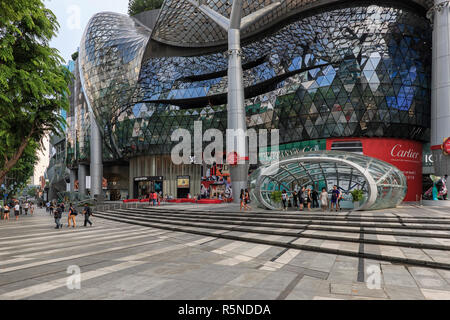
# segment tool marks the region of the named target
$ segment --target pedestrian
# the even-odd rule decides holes
[[[445,188],[445,193],[443,195],[443,200],[447,200],[448,194],[448,189],[450,186],[447,185],[448,177],[447,173],[442,180],[443,184],[443,188]]]
[[[241,189],[240,194],[240,211],[242,211],[243,207],[245,212],[245,194],[244,189]]]
[[[20,203],[18,200],[19,208],[20,213],[18,214],[22,215],[23,213],[23,204],[20,200]]]
[[[153,206],[157,206],[158,202],[158,193],[155,191],[152,196],[153,196]]]
[[[71,202],[70,204],[68,216],[68,226],[66,227],[70,227],[70,223],[72,220],[73,228],[77,227],[76,226],[76,217],[78,213],[77,212],[73,206],[73,205]]]
[[[49,200],[46,204],[46,212],[49,213],[50,211],[50,204]]]
[[[322,191],[320,195],[320,199],[322,211],[326,211],[328,207],[328,191],[327,193],[326,188],[322,188]]]
[[[284,191],[283,189],[281,198],[283,207],[283,211],[287,211],[287,204],[288,198],[289,198],[287,193],[285,189]]]
[[[14,207],[15,220],[17,221],[19,217],[20,211],[20,209],[19,202],[17,201]]]
[[[312,199],[311,190],[309,187],[306,192],[306,196],[305,198],[308,210],[309,211],[311,211],[311,207]]]
[[[93,216],[91,208],[86,204],[83,211],[84,217],[84,227],[87,227],[88,222],[90,226],[92,226],[92,222],[89,219],[90,216]]]
[[[65,210],[65,205],[63,201],[60,206],[63,213]]]
[[[297,208],[298,208],[298,195],[295,189],[292,194],[293,204],[294,207]]]
[[[299,205],[299,209],[301,212],[304,208],[304,199],[305,187],[302,186],[298,193],[297,197],[298,197]]]
[[[56,225],[55,229],[59,229],[63,226],[60,221],[61,221],[62,215],[62,209],[59,204],[56,209],[54,211],[54,217]]]
[[[6,204],[5,203],[4,210],[4,220],[9,220],[10,218],[10,207]]]
[[[245,201],[245,206],[246,210],[251,210],[251,206],[250,208],[249,204],[251,202],[250,198],[250,194],[248,189],[245,189],[244,197]]]
[[[34,209],[35,207],[33,202],[30,202],[30,214],[33,215],[34,213]]]
[[[312,207],[315,208],[319,208],[319,203],[318,201],[319,195],[315,188],[314,187],[311,194],[312,198]]]
[[[340,193],[338,189],[337,191],[337,187],[335,184],[331,193],[332,194],[331,199],[331,204],[330,211],[334,210],[332,209],[334,208],[337,213],[338,209],[338,200]]]
[[[26,216],[28,214],[29,204],[27,201],[23,204],[23,208]]]
[[[337,208],[338,210],[342,210],[341,205],[340,207],[340,203],[343,198],[343,194],[342,190],[340,190],[339,186],[337,189],[339,193],[338,197]]]
[[[54,209],[54,204],[52,203],[50,203],[49,207],[49,211],[50,215],[53,215]]]

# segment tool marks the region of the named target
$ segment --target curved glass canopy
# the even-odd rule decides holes
[[[404,199],[407,189],[406,177],[399,169],[392,165],[377,159],[354,153],[334,151],[314,151],[316,152],[300,153],[282,159],[274,163],[260,167],[250,177],[249,182],[252,195],[258,206],[273,210],[279,209],[281,205],[272,198],[272,192],[286,190],[289,196],[303,186],[320,191],[325,187],[331,196],[332,187],[336,184],[350,204],[352,202],[351,191],[357,189],[362,190],[364,195],[358,210],[371,210],[395,207]]]

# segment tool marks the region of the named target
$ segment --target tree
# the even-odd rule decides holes
[[[71,56],[72,60],[75,61],[78,59],[79,54],[78,50],[77,52],[74,52]]]
[[[56,49],[49,47],[50,40],[55,36],[59,26],[53,13],[45,7],[41,0],[22,0],[6,1],[0,0],[0,153],[0,185],[6,175],[25,159],[24,155],[35,154],[38,148],[42,146],[42,138],[49,133],[61,133],[65,122],[60,113],[61,109],[68,110],[69,102],[69,92],[68,85],[71,80],[70,72],[62,66],[63,60]]]
[[[128,11],[129,15],[132,16],[145,11],[157,9],[161,8],[162,4],[163,4],[164,0],[129,0]]]

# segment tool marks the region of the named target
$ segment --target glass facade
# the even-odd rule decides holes
[[[377,159],[357,154],[334,151],[315,151],[317,152],[300,153],[287,157],[270,165],[259,167],[250,177],[250,189],[258,206],[269,209],[279,209],[282,205],[272,197],[273,192],[286,190],[291,199],[294,190],[298,190],[303,186],[313,188],[319,192],[324,188],[330,193],[334,185],[338,186],[345,199],[352,201],[351,191],[357,189],[362,190],[364,195],[360,209],[372,210],[388,208],[397,206],[405,197],[407,188],[407,182],[403,173],[394,166]]]
[[[390,137],[427,141],[430,137],[431,27],[424,13],[396,4],[383,4],[373,5],[368,1],[363,5],[342,4],[305,12],[288,20],[280,13],[269,19],[283,23],[267,31],[261,24],[259,37],[247,37],[243,44],[243,63],[248,127],[256,129],[280,129],[280,145],[333,137]],[[91,18],[80,47],[80,70],[84,90],[102,131],[106,148],[104,160],[121,160],[143,155],[158,155],[169,154],[174,144],[170,141],[173,130],[180,128],[193,130],[194,121],[203,121],[203,131],[212,128],[226,131],[227,51],[219,47],[206,49],[209,53],[198,54],[188,48],[194,46],[192,39],[178,45],[186,45],[185,56],[152,55],[152,42],[169,40],[163,36],[163,22],[175,29],[185,25],[179,32],[187,36],[193,32],[200,38],[202,33],[177,20],[177,14],[189,14],[175,6],[175,1],[166,1],[155,28],[150,30],[131,17],[112,13],[101,13]],[[204,47],[222,39],[217,34],[210,38],[200,39],[199,46]],[[298,9],[309,1],[290,1]],[[213,31],[214,27],[204,17],[200,20]],[[83,155],[81,151],[76,153],[75,162]],[[284,10],[289,1],[282,1]],[[186,6],[183,0],[178,6]]]

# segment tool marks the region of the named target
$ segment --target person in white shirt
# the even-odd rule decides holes
[[[25,215],[27,215],[28,214],[29,204],[28,202],[25,202],[23,206],[23,207],[25,211]]]
[[[19,207],[19,202],[16,202],[15,206],[14,207],[14,212],[16,220],[18,220],[19,216],[20,206]]]

